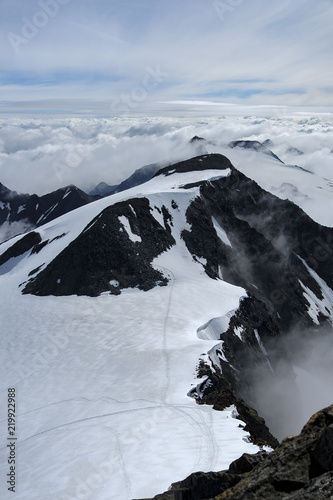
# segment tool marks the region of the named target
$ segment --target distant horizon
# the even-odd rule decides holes
[[[333,106],[300,106],[268,104],[241,104],[234,102],[222,102],[206,100],[184,100],[149,102],[143,104],[134,109],[120,109],[119,115],[113,107],[113,101],[100,99],[78,99],[49,99],[8,101],[0,99],[0,118],[6,115],[16,115],[22,113],[22,115],[58,115],[97,118],[108,118],[124,117],[128,118],[145,117],[163,118],[168,117],[181,118],[190,115],[197,118],[202,117],[237,116],[241,117],[247,114],[255,116],[264,116],[268,118],[277,115],[293,116],[308,115],[328,116],[333,115]]]
[[[332,30],[333,6],[331,0],[281,0],[268,3],[263,0],[213,0],[206,2],[191,0],[165,2],[129,0],[123,2],[102,0],[91,1],[73,0],[13,0],[3,5],[0,26],[0,99],[7,101],[37,101],[41,99],[79,99],[111,101],[115,110],[134,112],[143,105],[153,102],[211,101],[239,105],[333,107],[333,70],[332,66],[333,34]]]
[[[117,185],[132,174],[136,169],[151,163],[180,161],[198,155],[196,145],[189,142],[195,134],[208,140],[208,151],[229,155],[228,143],[235,140],[256,140],[262,142],[270,138],[274,144],[273,151],[284,162],[297,165],[331,179],[332,152],[333,114],[319,109],[278,107],[272,108],[246,108],[193,105],[178,107],[170,106],[169,112],[145,114],[128,115],[112,116],[106,106],[101,105],[99,113],[86,107],[84,114],[78,105],[78,112],[55,112],[47,109],[44,103],[40,110],[32,111],[27,107],[26,112],[22,112],[22,106],[18,105],[17,112],[7,113],[0,112],[0,182],[13,191],[42,195],[72,183],[87,193],[102,181],[110,185]],[[299,156],[297,149],[304,153]]]

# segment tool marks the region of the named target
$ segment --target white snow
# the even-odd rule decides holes
[[[51,207],[43,214],[40,217],[37,222],[37,224],[50,215],[58,205],[58,203],[55,204]]]
[[[164,228],[165,228],[165,226],[163,214],[160,209],[157,206],[153,205],[155,206],[151,206],[151,213],[157,222]]]
[[[115,287],[119,287],[119,283],[120,284],[117,280],[111,280],[109,283],[110,285]]]
[[[213,225],[217,234],[217,235],[223,243],[231,247],[232,246],[228,237],[225,231],[218,223],[214,217],[212,219]]]
[[[266,357],[268,354],[266,348],[264,346],[260,336],[257,329],[255,329],[254,332],[255,336],[261,350]]]
[[[0,202],[0,209],[4,209],[7,208],[5,209],[10,210],[10,205],[9,203],[5,203],[1,201]]]
[[[238,327],[234,328],[234,333],[242,342],[243,340],[242,335],[243,329],[242,327]]]
[[[333,325],[333,318],[330,311],[332,311],[333,307],[333,291],[319,276],[313,269],[309,267],[305,260],[298,256],[298,257],[302,262],[307,269],[309,273],[319,285],[323,298],[319,299],[313,292],[300,281],[302,287],[304,291],[304,295],[309,303],[309,308],[308,313],[315,323],[319,325],[318,317],[319,313],[328,318]]]
[[[255,329],[254,332],[256,339],[262,352],[266,358],[266,360],[271,372],[274,373],[274,371],[270,362],[267,356],[268,356],[267,350],[266,350],[257,329]]]
[[[254,151],[237,148],[232,149],[227,147],[215,147],[208,145],[210,153],[218,152],[225,155],[238,170],[248,177],[254,180],[264,189],[283,199],[287,198],[299,206],[314,220],[323,225],[333,227],[333,176],[328,177],[326,171],[326,176],[318,175],[315,171],[311,172],[300,168],[294,165],[282,164],[272,157],[266,154]]]
[[[226,315],[219,317],[210,319],[206,324],[197,329],[197,334],[200,339],[204,340],[215,339],[220,340],[220,335],[226,332],[229,326],[230,319],[235,314],[235,308],[227,313]]]
[[[0,267],[0,311],[3,336],[0,365],[1,396],[0,457],[2,479],[8,471],[6,440],[6,399],[8,387],[15,387],[17,392],[17,452],[19,479],[15,496],[16,500],[67,500],[84,498],[90,500],[123,500],[151,497],[167,489],[171,483],[184,478],[192,472],[224,469],[244,452],[255,453],[259,448],[244,441],[245,433],[233,416],[234,407],[218,413],[208,406],[198,405],[186,395],[199,382],[194,373],[201,353],[210,351],[212,356],[223,357],[223,351],[217,352],[214,339],[200,340],[196,330],[213,318],[225,317],[238,306],[244,290],[219,280],[211,280],[205,273],[201,264],[191,257],[181,237],[182,230],[190,227],[184,215],[189,202],[198,195],[198,188],[184,190],[178,186],[194,180],[190,173],[157,178],[143,185],[87,205],[38,228],[43,240],[51,241],[37,254],[26,254]],[[105,207],[133,196],[146,196],[151,206],[166,207],[173,217],[172,233],[178,244],[154,260],[153,265],[170,279],[168,286],[155,288],[147,292],[129,288],[117,296],[105,295],[96,298],[82,297],[42,297],[21,295],[18,286],[27,280],[30,271],[53,260]],[[17,237],[0,245],[1,254],[21,237]],[[203,171],[201,175],[205,178],[228,173]],[[3,500],[11,499],[13,493],[3,490]],[[122,219],[125,228],[130,236],[128,219]],[[172,199],[177,202],[179,210],[172,209]],[[200,171],[194,174],[199,179]]]
[[[71,188],[68,188],[65,193],[62,199],[65,199],[71,192]]]
[[[209,358],[215,371],[217,370],[221,372],[222,372],[221,363],[220,365],[220,360],[227,361],[223,351],[223,346],[224,342],[223,341],[218,344],[208,351]]]
[[[135,234],[131,229],[130,224],[128,218],[124,216],[120,216],[118,219],[123,226],[129,237],[131,241],[136,242],[141,242],[142,240],[140,236]]]
[[[18,207],[17,214],[19,214],[26,209],[26,205],[21,205]]]

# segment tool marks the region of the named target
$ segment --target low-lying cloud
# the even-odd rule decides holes
[[[274,367],[274,374],[273,378],[262,377],[259,370],[253,373],[253,385],[259,412],[265,419],[271,431],[278,439],[282,439],[286,436],[298,434],[312,414],[333,403],[333,367],[332,363],[333,341],[333,326],[307,328],[296,327],[284,340],[284,347],[288,355],[278,361]]]
[[[6,220],[0,227],[0,243],[1,243],[17,235],[25,233],[33,229],[35,227],[27,220],[23,219],[23,220],[15,222],[10,223]]]
[[[299,165],[324,176],[330,176],[332,157],[332,148],[330,137],[333,130],[333,124],[331,115],[320,117],[298,117],[290,118],[279,111],[277,115],[269,118],[248,116],[244,117],[230,116],[199,118],[174,118],[140,117],[100,118],[18,119],[11,118],[0,121],[0,181],[10,189],[22,192],[35,193],[41,195],[69,184],[74,184],[87,192],[102,181],[113,185],[119,183],[143,165],[156,162],[173,162],[191,157],[197,154],[196,145],[188,143],[195,134],[207,139],[209,152],[225,152],[226,147],[230,141],[240,139],[265,141],[270,138],[273,143],[270,147],[285,162]],[[297,150],[305,154],[300,155]]]

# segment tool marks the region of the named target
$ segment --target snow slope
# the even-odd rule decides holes
[[[195,370],[200,354],[212,348],[216,340],[200,340],[196,330],[212,318],[226,315],[237,307],[244,290],[226,283],[209,279],[204,272],[202,263],[193,261],[180,237],[180,231],[186,227],[185,208],[198,192],[198,188],[183,190],[181,184],[228,175],[228,170],[185,173],[152,179],[149,183],[91,204],[64,216],[38,229],[42,238],[51,242],[37,254],[12,259],[0,268],[0,308],[3,339],[1,366],[1,499],[13,498],[5,486],[8,466],[6,399],[8,387],[15,387],[17,395],[17,490],[15,498],[25,500],[113,499],[122,500],[152,496],[194,471],[222,469],[244,452],[256,452],[257,447],[247,442],[247,436],[233,416],[233,408],[220,412],[213,411],[211,407],[199,406],[186,395],[196,382]],[[139,195],[147,196],[153,209],[177,200],[179,216],[172,233],[178,244],[157,258],[153,264],[171,279],[167,287],[158,287],[148,292],[130,288],[118,296],[104,295],[97,298],[79,297],[50,297],[22,296],[18,287],[25,280],[32,269],[49,262],[72,241],[103,208],[120,200]],[[1,253],[19,238],[1,245]]]
[[[198,194],[198,188],[182,189],[181,185],[228,175],[228,171],[207,170],[156,177],[145,184],[85,206],[38,229],[43,241],[50,240],[40,253],[12,259],[0,267],[0,311],[3,342],[1,352],[0,376],[1,384],[1,450],[1,498],[8,499],[14,495],[5,488],[8,465],[6,397],[8,387],[15,387],[17,394],[17,490],[15,498],[19,500],[69,500],[76,499],[103,500],[151,497],[195,471],[222,470],[244,452],[255,453],[258,448],[248,442],[232,408],[217,413],[207,406],[199,406],[186,394],[197,381],[195,371],[200,355],[212,349],[216,343],[215,335],[207,327],[222,318],[228,319],[246,291],[220,280],[212,280],[204,273],[203,262],[193,260],[180,237],[181,231],[188,226],[184,216],[187,205]],[[21,295],[19,285],[27,280],[29,272],[48,263],[74,240],[99,213],[109,205],[136,196],[147,196],[155,218],[163,225],[163,220],[157,208],[177,200],[179,215],[172,231],[177,245],[160,255],[152,264],[170,279],[168,287],[157,287],[147,292],[127,288],[119,296],[103,295],[97,298],[81,297],[41,297]],[[293,200],[311,215],[332,226],[332,211],[322,213],[322,203],[332,199],[328,181],[320,180],[322,189],[317,189],[313,176],[298,169],[287,167],[264,155],[232,150],[227,153],[235,166],[266,188],[283,196],[281,185],[288,183],[302,194]],[[21,237],[17,237],[0,245],[1,254]]]
[[[206,146],[210,153],[218,152],[229,158],[234,167],[250,178],[257,182],[262,188],[283,199],[288,199],[300,207],[315,221],[324,226],[333,227],[333,173],[328,177],[323,177],[314,172],[317,165],[313,165],[313,171],[304,169],[296,165],[282,164],[266,154],[256,151],[216,147],[210,144]]]

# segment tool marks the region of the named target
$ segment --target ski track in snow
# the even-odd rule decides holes
[[[205,274],[203,264],[191,258],[180,235],[183,229],[191,230],[184,215],[191,200],[198,195],[198,189],[183,190],[180,186],[188,183],[228,175],[228,171],[213,170],[158,177],[143,185],[98,201],[57,219],[36,230],[49,242],[39,254],[12,259],[0,268],[0,309],[3,340],[0,368],[1,425],[0,434],[1,484],[5,485],[8,466],[6,398],[8,386],[17,390],[17,457],[18,463],[17,500],[126,500],[153,496],[195,471],[223,470],[244,452],[255,453],[259,448],[244,441],[246,435],[233,416],[233,408],[218,413],[208,406],[200,406],[187,396],[188,391],[200,382],[194,375],[201,354],[216,349],[216,335],[208,330],[217,322],[226,321],[246,291],[218,280],[210,280]],[[111,203],[142,196],[148,197],[155,219],[165,228],[161,208],[163,204],[172,215],[175,225],[170,227],[177,244],[154,260],[153,266],[169,278],[168,286],[145,292],[126,290],[119,296],[103,295],[97,298],[79,297],[49,297],[21,296],[18,288],[31,270],[47,264],[84,230]],[[331,192],[320,178],[280,164],[271,158],[248,152],[227,149],[225,153],[236,167],[255,180],[264,188],[283,198],[287,195],[321,224],[332,225],[332,212],[327,208],[332,201]],[[326,291],[325,301],[316,300],[313,312],[323,308],[331,297],[331,291]],[[21,237],[17,237],[0,245],[1,254]],[[1,498],[6,500],[14,496],[1,486]],[[139,240],[123,218],[130,239]],[[223,229],[216,226],[223,242],[225,238]],[[200,338],[200,332],[205,326],[208,332]],[[178,210],[173,207],[173,199],[177,200]],[[286,181],[291,187],[286,192]]]
[[[184,216],[188,204],[199,193],[196,188],[185,190],[179,186],[203,179],[210,180],[230,172],[213,170],[158,177],[143,185],[98,201],[57,219],[36,230],[49,242],[39,254],[12,259],[0,268],[0,309],[3,340],[0,368],[0,434],[1,484],[5,485],[8,466],[6,398],[8,387],[15,387],[17,394],[17,459],[18,463],[17,500],[127,500],[154,496],[194,471],[222,470],[244,452],[255,453],[259,448],[244,441],[246,435],[233,416],[233,408],[218,413],[208,406],[200,406],[187,396],[188,391],[200,382],[194,375],[201,354],[216,350],[215,323],[226,322],[246,291],[219,280],[210,280],[205,274],[203,264],[191,258],[180,235],[183,229],[191,230]],[[153,266],[169,278],[168,286],[146,291],[126,290],[119,296],[103,295],[97,298],[79,297],[49,297],[21,296],[18,286],[32,269],[47,264],[84,230],[111,203],[142,196],[148,197],[155,219],[165,228],[161,208],[163,204],[173,217],[172,234],[178,244],[154,259]],[[228,149],[224,153],[234,165],[266,189],[283,198],[288,196],[318,222],[332,226],[332,194],[326,181],[265,156],[242,151]],[[332,299],[332,291],[324,289],[324,301],[309,295],[309,306],[315,317]],[[121,219],[130,238],[139,241],[125,219]],[[21,237],[17,237],[0,245],[1,254]],[[1,499],[11,499],[14,495],[1,486]],[[225,241],[224,230],[216,225],[219,237]],[[177,199],[178,211],[172,204]]]
[[[6,400],[8,387],[15,387],[17,396],[17,447],[18,477],[15,498],[19,500],[127,500],[152,496],[167,489],[172,482],[183,479],[192,472],[224,469],[244,452],[254,453],[259,449],[244,440],[246,433],[232,416],[233,407],[222,412],[213,411],[211,407],[198,405],[186,393],[199,382],[194,371],[201,354],[214,347],[216,339],[198,339],[197,329],[212,318],[224,316],[237,307],[245,291],[222,281],[208,278],[201,263],[192,259],[180,235],[183,229],[190,229],[184,214],[189,203],[198,193],[198,189],[182,190],[178,185],[203,178],[208,179],[228,175],[228,171],[205,171],[153,179],[148,183],[81,208],[38,229],[43,239],[51,241],[40,252],[3,266],[0,273],[0,312],[2,320],[3,343],[0,371],[1,422],[0,437],[1,482],[3,486],[8,470],[6,440]],[[48,297],[22,296],[18,287],[26,279],[29,272],[42,264],[46,265],[75,238],[106,206],[133,196],[147,196],[152,208],[165,206],[175,219],[171,231],[178,244],[154,259],[153,266],[169,278],[168,286],[155,288],[145,293],[135,289],[124,290],[119,296],[102,295],[96,298],[82,297]],[[3,500],[11,499],[13,494],[2,488]],[[1,245],[1,253],[19,238]],[[177,199],[178,209],[172,208],[172,199]]]

